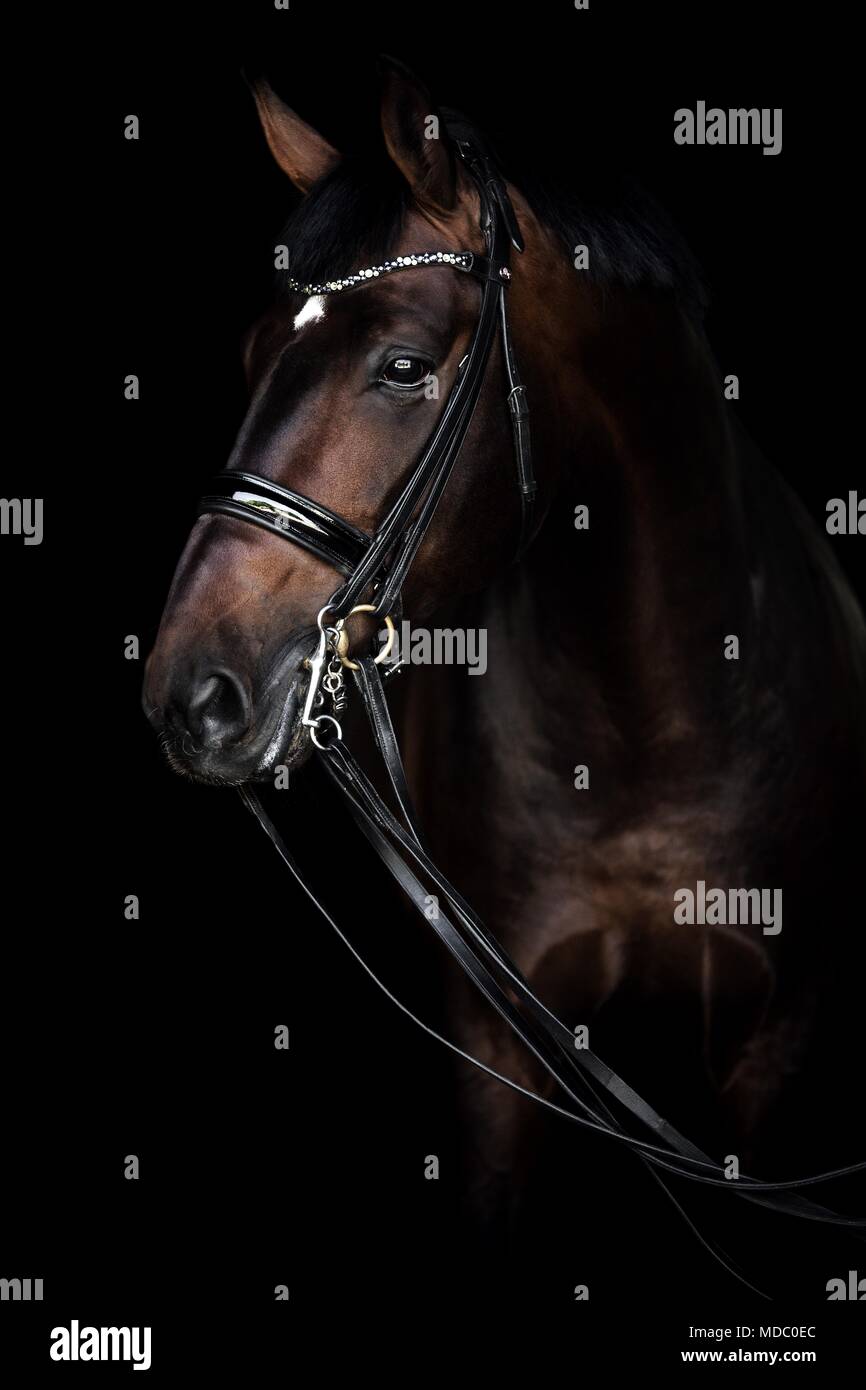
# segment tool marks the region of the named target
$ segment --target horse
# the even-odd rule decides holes
[[[461,453],[401,589],[411,624],[487,633],[484,678],[436,664],[401,679],[396,720],[410,791],[434,857],[488,922],[532,989],[555,1012],[603,1037],[614,1062],[693,1132],[763,1170],[803,1157],[851,1160],[848,1118],[839,1100],[854,1083],[855,1000],[863,951],[854,921],[866,800],[866,624],[824,535],[735,419],[702,324],[705,295],[689,251],[653,200],[635,195],[612,207],[581,202],[579,191],[534,187],[530,176],[505,181],[523,243],[507,291],[512,331],[531,409],[536,495],[530,531],[514,563],[521,523],[501,338],[495,341]],[[477,189],[446,138],[429,138],[438,111],[427,89],[397,63],[385,64],[379,143],[346,159],[261,80],[252,89],[271,155],[302,197],[284,233],[292,271],[242,344],[251,401],[226,467],[312,498],[368,537],[376,530],[436,426],[466,360],[478,311],[478,284],[447,267],[407,266],[342,296],[302,292],[423,250],[434,256],[483,253]],[[243,788],[301,770],[313,751],[315,729],[302,719],[317,617],[335,592],[328,559],[230,515],[205,512],[196,521],[175,573],[145,677],[143,705],[174,771],[203,783]],[[465,1130],[467,1195],[483,1223],[511,1221],[539,1164],[540,1122],[486,1073],[458,1075]],[[538,1066],[459,980],[451,984],[450,1020],[459,1044],[489,1067],[539,1091]],[[781,919],[681,921],[674,905],[684,893],[758,889],[780,893]],[[352,648],[374,638],[375,619],[352,618]]]

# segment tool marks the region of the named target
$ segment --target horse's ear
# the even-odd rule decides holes
[[[314,183],[332,170],[341,161],[341,156],[327,141],[286,106],[264,79],[257,79],[250,84],[266,140],[277,163],[302,193],[307,193]]]
[[[427,89],[406,69],[393,58],[380,57],[382,77],[381,122],[387,153],[404,176],[419,207],[424,211],[440,216],[453,212],[459,198],[459,176],[451,150],[440,129],[440,120]]]

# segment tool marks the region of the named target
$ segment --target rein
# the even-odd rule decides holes
[[[417,1024],[457,1054],[506,1085],[577,1124],[629,1145],[646,1162],[700,1240],[738,1278],[743,1279],[698,1233],[655,1169],[731,1191],[750,1202],[808,1220],[849,1227],[863,1239],[866,1221],[839,1216],[791,1190],[866,1169],[866,1162],[807,1178],[773,1183],[742,1176],[729,1181],[721,1165],[681,1134],[588,1048],[577,1047],[574,1034],[537,998],[514,963],[430,858],[413,808],[379,666],[388,653],[404,579],[433,518],[472,419],[498,330],[505,364],[521,512],[516,558],[521,556],[533,534],[535,489],[526,392],[520,379],[509,325],[506,297],[511,247],[521,253],[524,243],[503,181],[476,131],[452,114],[445,127],[478,190],[486,252],[423,252],[401,257],[322,284],[290,283],[290,288],[311,296],[355,292],[383,276],[419,267],[452,269],[478,279],[482,296],[473,338],[438,423],[397,498],[372,537],[312,499],[250,473],[229,470],[219,474],[199,504],[199,514],[220,513],[253,523],[317,554],[342,574],[344,582],[318,616],[319,644],[306,663],[311,672],[302,717],[323,765],[359,828],[391,875],[472,981],[553,1078],[570,1104],[565,1108],[515,1083],[441,1037],[395,999],[360,957],[309,886],[254,790],[241,786],[241,796],[310,900],[339,934],[374,980]],[[350,669],[396,802],[397,814],[385,802],[348,749],[337,717],[347,702],[343,670]],[[383,619],[391,635],[378,655],[349,660],[346,619],[361,610]],[[625,1128],[620,1115],[636,1120],[651,1137],[640,1139]],[[439,903],[431,916],[431,887]],[[333,713],[321,712],[329,695]]]

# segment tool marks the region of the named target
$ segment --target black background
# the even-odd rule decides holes
[[[858,1266],[855,1243],[817,1241],[799,1304],[761,1304],[716,1268],[628,1156],[579,1152],[572,1209],[546,1214],[543,1266],[482,1249],[459,1213],[451,1061],[389,1006],[304,903],[233,796],[172,778],[138,707],[143,664],[123,660],[123,637],[134,632],[148,652],[202,481],[224,462],[245,407],[237,341],[269,294],[273,244],[293,196],[265,147],[240,69],[265,69],[284,98],[342,149],[361,141],[377,119],[376,53],[393,52],[424,78],[438,101],[462,106],[502,139],[552,148],[577,179],[587,151],[639,175],[673,214],[702,261],[712,298],[706,328],[723,371],[740,376],[739,414],[765,454],[794,483],[815,517],[863,478],[843,246],[848,160],[839,105],[815,95],[827,52],[845,49],[829,12],[802,34],[783,5],[672,8],[595,3],[587,14],[566,3],[477,12],[458,6],[322,6],[293,1],[288,14],[260,5],[113,12],[34,39],[35,65],[22,50],[22,131],[34,138],[11,162],[24,181],[14,227],[40,292],[14,353],[10,422],[24,422],[25,447],[4,466],[4,496],[45,496],[46,541],[36,549],[4,537],[5,742],[2,1276],[44,1277],[45,1303],[1,1306],[0,1354],[67,1376],[47,1360],[48,1330],[57,1322],[152,1324],[156,1377],[237,1360],[249,1369],[289,1365],[299,1337],[321,1327],[326,1360],[341,1354],[339,1331],[360,1317],[375,1348],[389,1346],[396,1313],[437,1329],[446,1313],[464,1328],[482,1307],[484,1339],[531,1330],[536,1313],[575,1336],[574,1352],[674,1365],[689,1322],[819,1322],[819,1362],[841,1354],[860,1309],[824,1302],[825,1279]],[[326,875],[342,922],[400,995],[437,1023],[441,998],[437,958],[415,935],[376,936],[365,912],[371,877],[311,773],[295,780],[287,816],[300,859]],[[784,108],[784,152],[674,146],[673,110],[696,103]],[[731,1230],[729,1210],[686,1197],[751,1275],[807,1238],[776,1216]],[[862,538],[839,537],[833,547],[863,596]],[[126,373],[141,375],[142,401],[122,400]],[[123,920],[125,894],[141,895],[141,921]],[[141,141],[123,140],[123,116],[141,116]],[[425,1154],[439,1154],[442,1180],[423,1181]],[[290,1052],[274,1052],[273,1028],[290,1026]],[[137,1154],[140,1181],[123,1179],[123,1158]],[[589,1282],[590,1304],[574,1304],[572,1287]],[[273,1302],[275,1284],[289,1284],[290,1303]],[[850,1210],[852,1189],[831,1196]]]

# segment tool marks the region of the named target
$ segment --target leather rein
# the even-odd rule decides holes
[[[515,1083],[441,1037],[397,1001],[363,961],[308,884],[254,790],[244,785],[239,793],[306,894],[374,980],[413,1021],[458,1055],[523,1095],[583,1127],[628,1145],[646,1163],[700,1240],[734,1276],[748,1283],[696,1230],[660,1176],[665,1172],[730,1191],[750,1202],[803,1218],[863,1230],[866,1221],[839,1216],[792,1190],[864,1169],[866,1162],[787,1182],[766,1182],[742,1175],[732,1182],[723,1167],[675,1129],[590,1049],[576,1044],[575,1035],[534,994],[525,978],[468,904],[432,861],[414,811],[379,668],[388,649],[348,661],[345,622],[352,612],[365,610],[393,625],[403,581],[432,520],[473,417],[498,329],[505,363],[521,511],[517,558],[532,538],[535,492],[526,392],[519,376],[507,312],[510,249],[523,250],[523,239],[504,183],[478,133],[460,117],[450,116],[445,126],[478,191],[486,252],[423,252],[404,256],[319,285],[290,281],[290,289],[310,296],[354,292],[381,277],[421,266],[452,269],[477,279],[482,293],[473,339],[436,427],[402,490],[372,537],[321,504],[257,475],[238,471],[221,472],[200,502],[198,514],[219,513],[251,522],[317,554],[344,575],[344,582],[318,616],[319,644],[308,660],[310,678],[302,717],[324,768],[364,836],[405,894],[484,996],[556,1082],[568,1104],[562,1106]],[[337,715],[347,702],[342,670],[350,668],[393,794],[397,809],[388,807],[347,747]],[[623,1123],[630,1116],[648,1135],[639,1139]],[[319,712],[330,695],[334,713]],[[438,906],[431,913],[431,888]]]

